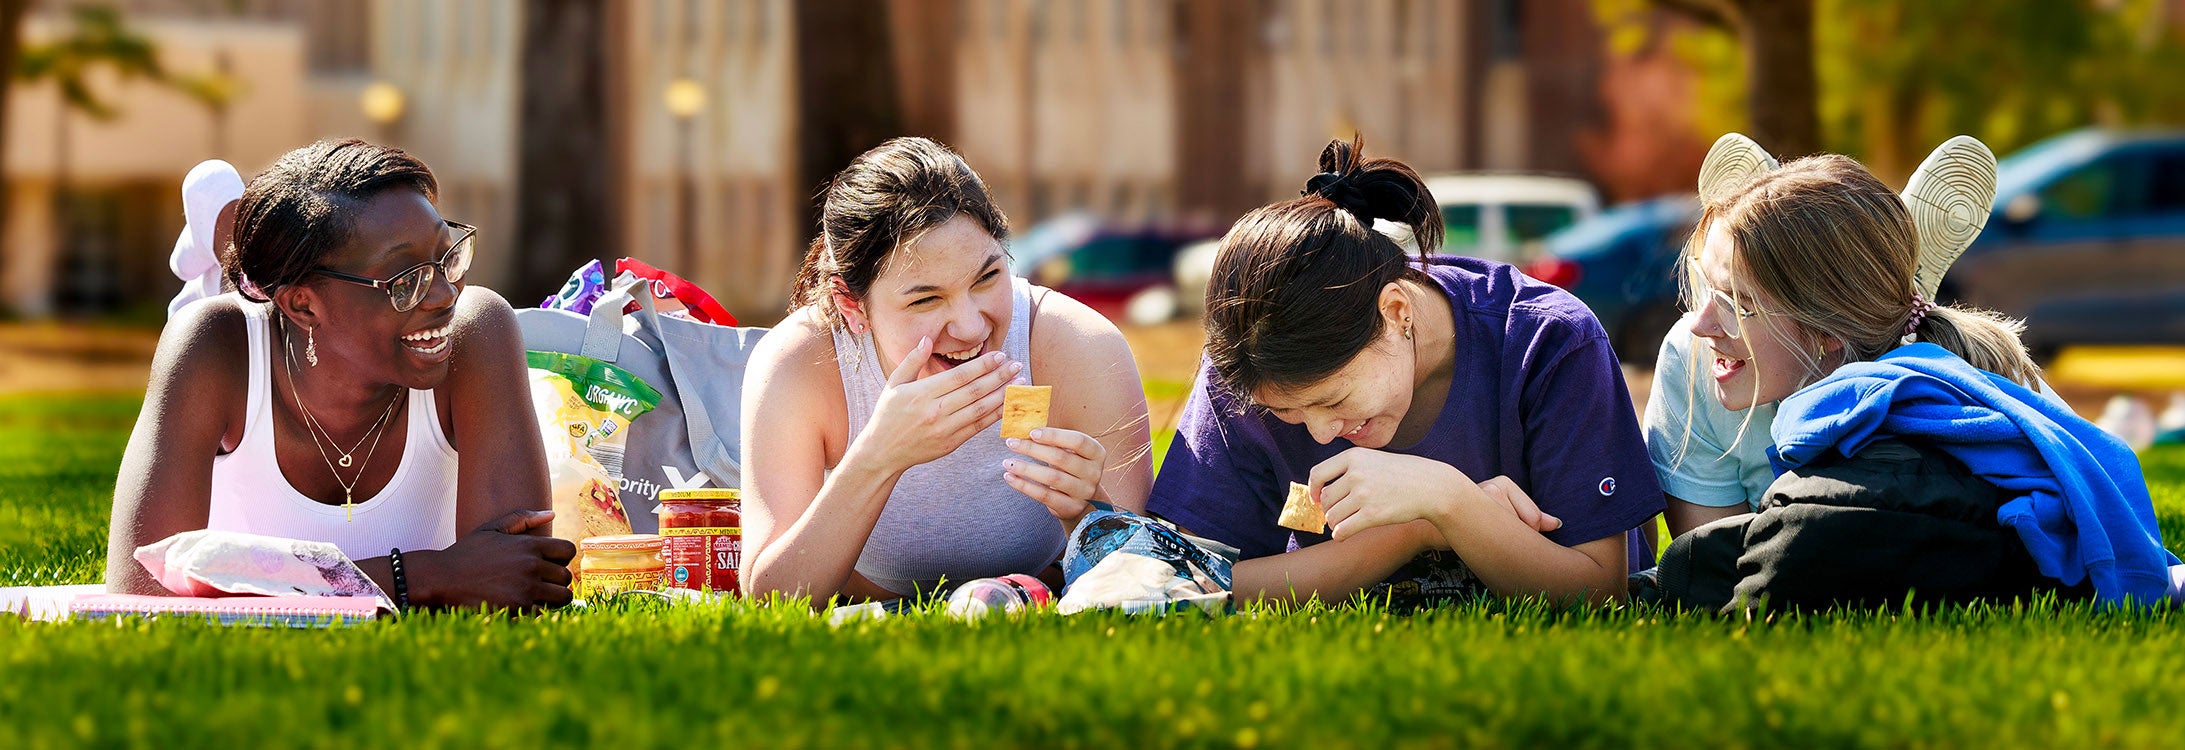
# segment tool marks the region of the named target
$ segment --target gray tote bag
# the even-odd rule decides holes
[[[575,354],[611,363],[636,375],[663,395],[658,407],[631,422],[622,462],[621,497],[635,533],[658,533],[657,494],[662,489],[741,486],[740,453],[740,393],[747,362],[766,329],[717,325],[658,314],[650,283],[640,280],[612,290],[596,302],[589,316],[555,309],[525,309],[515,312],[526,350]],[[624,309],[633,299],[641,304],[635,314],[624,315]]]

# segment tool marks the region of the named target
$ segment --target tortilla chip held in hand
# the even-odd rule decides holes
[[[1318,504],[1311,499],[1309,486],[1293,482],[1289,486],[1289,493],[1278,521],[1278,526],[1313,533],[1326,533],[1326,516]]]
[[[1001,438],[1029,438],[1031,430],[1047,426],[1052,392],[1052,386],[1007,385],[1001,422]]]

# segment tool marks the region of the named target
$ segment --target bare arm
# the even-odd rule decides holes
[[[1129,344],[1114,324],[1085,305],[1062,294],[1049,292],[1038,298],[1032,335],[1032,382],[1054,386],[1050,425],[1087,434],[1105,446],[1106,462],[1096,497],[1134,512],[1144,512],[1153,479],[1149,417],[1143,388]]]
[[[472,530],[515,511],[550,511],[551,493],[540,433],[527,396],[529,389],[524,350],[518,325],[508,303],[496,293],[480,287],[468,287],[459,301],[452,332],[456,351],[448,380],[439,391],[452,418],[451,440],[458,451],[457,529]],[[548,530],[542,527],[528,533],[543,536]]]
[[[1671,538],[1677,537],[1707,523],[1748,512],[1749,508],[1743,504],[1716,507],[1696,504],[1669,494],[1665,516]]]
[[[1449,544],[1492,591],[1503,596],[1540,595],[1555,600],[1615,601],[1627,594],[1628,558],[1626,535],[1621,533],[1567,547],[1553,541],[1523,521],[1523,512],[1512,513],[1512,505],[1527,507],[1537,514],[1537,506],[1508,478],[1498,477],[1479,484],[1477,492],[1458,491],[1458,498],[1432,519]]]
[[[249,345],[244,314],[231,298],[217,298],[187,307],[168,323],[156,351],[145,400],[122,460],[114,498],[105,581],[110,592],[155,595],[170,594],[133,559],[135,549],[178,533],[206,528],[209,516],[212,464],[229,429],[234,400],[248,392],[247,355]]]
[[[1382,581],[1419,554],[1430,548],[1429,543],[1438,532],[1424,520],[1366,530],[1341,541],[1329,541],[1281,554],[1241,561],[1233,569],[1234,595],[1241,600],[1283,601],[1338,600]]]

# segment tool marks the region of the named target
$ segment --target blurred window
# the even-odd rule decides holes
[[[2115,207],[2119,165],[2117,159],[2103,159],[2059,178],[2040,191],[2044,213],[2057,217],[2076,220],[2089,220],[2111,215]]]
[[[1574,223],[1576,219],[1576,209],[1567,205],[1545,204],[1510,204],[1505,210],[1508,237],[1514,245],[1536,240]]]
[[[1481,207],[1475,204],[1442,205],[1441,210],[1444,227],[1444,246],[1450,248],[1452,252],[1463,252],[1477,246],[1480,241],[1480,221]]]
[[[2158,154],[2152,161],[2152,169],[2148,177],[2148,188],[2145,197],[2144,209],[2147,213],[2172,215],[2185,214],[2185,147]]]

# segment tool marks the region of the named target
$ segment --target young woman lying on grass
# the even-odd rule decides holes
[[[1924,601],[2017,597],[2045,589],[2146,603],[2166,596],[2173,556],[2164,549],[2138,462],[2123,444],[2033,389],[2039,373],[2016,336],[2021,324],[1990,312],[1934,306],[1917,287],[1918,238],[1904,202],[1857,163],[1840,155],[1803,158],[1703,197],[1703,214],[1684,253],[1696,356],[1711,363],[1712,395],[1729,411],[1776,403],[1771,435],[1778,475],[1754,512],[1715,521],[1677,538],[1662,558],[1661,582],[1672,600],[1694,607],[1889,605],[1913,594]]]
[[[1758,510],[1763,494],[1776,477],[1767,452],[1776,405],[1766,402],[1735,411],[1722,405],[1695,355],[1694,315],[1687,313],[1663,338],[1642,424],[1659,479],[1668,498],[1664,518],[1673,537],[1711,521]],[[1977,236],[1993,202],[1997,160],[1982,142],[1960,135],[1939,146],[1915,171],[1901,198],[1911,213],[1919,243],[1918,284],[1924,298],[1934,298],[1946,271]],[[1705,195],[1740,186],[1759,172],[1781,166],[1760,145],[1740,134],[1730,133],[1718,140],[1702,166],[1698,193]],[[2037,383],[2043,395],[2060,400],[2044,381]]]
[[[743,391],[745,549],[743,579],[747,592],[883,600],[934,589],[941,581],[1047,571],[1063,552],[1066,529],[1098,500],[1142,510],[1150,475],[1145,401],[1129,346],[1111,323],[1082,304],[1009,275],[1006,220],[980,179],[960,157],[932,140],[899,137],[859,156],[826,189],[820,229],[797,280],[792,312],[755,350]],[[1004,440],[998,433],[1005,387],[1013,382],[1053,386],[1050,421],[1026,439]]]
[[[1617,360],[1600,325],[1577,298],[1498,263],[1466,258],[1427,258],[1442,236],[1437,206],[1415,173],[1397,160],[1364,160],[1355,143],[1330,142],[1301,198],[1261,208],[1241,218],[1223,239],[1206,297],[1206,364],[1185,407],[1148,507],[1192,532],[1239,547],[1245,559],[1234,569],[1238,598],[1340,599],[1365,589],[1406,603],[1490,593],[1604,601],[1623,595],[1627,570],[1652,558],[1633,530],[1663,507]],[[1291,482],[1302,483],[1327,515],[1328,533],[1296,532],[1276,524]],[[1372,226],[1377,219],[1409,225],[1422,251],[1416,260]]]
[[[392,596],[404,588],[412,605],[524,607],[568,602],[570,543],[546,536],[552,518],[542,446],[526,402],[508,395],[527,392],[522,348],[510,306],[492,291],[461,284],[472,258],[474,228],[443,219],[435,207],[437,185],[427,166],[401,150],[348,139],[293,150],[250,183],[235,209],[232,246],[223,250],[224,271],[239,291],[193,302],[175,315],[160,338],[144,406],[121,463],[111,522],[106,580],[111,592],[166,594],[132,557],[135,548],[187,530],[226,530],[334,543]]]

